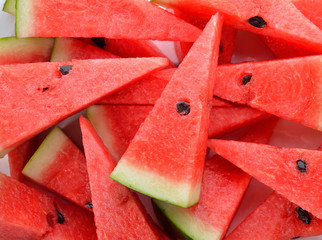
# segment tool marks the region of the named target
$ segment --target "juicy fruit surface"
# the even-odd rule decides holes
[[[55,62],[64,62],[71,61],[74,59],[100,59],[113,58],[117,58],[119,57],[115,55],[103,50],[99,48],[86,43],[80,40],[71,38],[56,38],[55,40],[54,47],[52,52],[50,61]]]
[[[0,74],[7,77],[1,81],[0,87],[0,100],[3,104],[0,107],[0,137],[0,151],[3,151],[19,144],[53,125],[63,119],[92,104],[108,94],[137,79],[144,76],[153,70],[157,70],[167,65],[167,59],[155,58],[143,59],[117,59],[95,60],[76,60],[66,64],[74,66],[68,75],[62,75],[59,71],[60,67],[65,64],[59,63],[41,63],[14,65],[4,65],[0,66]]]
[[[97,230],[98,239],[164,239],[162,234],[158,232],[145,211],[131,191],[124,186],[116,182],[108,177],[116,165],[116,163],[87,119],[81,117],[80,121],[86,157],[93,203],[93,208]]]
[[[17,0],[16,34],[18,37],[37,36],[44,37],[48,36],[55,37],[102,37],[118,39],[135,39],[168,40],[195,41],[201,32],[199,29],[189,24],[169,13],[153,5],[146,1],[136,0],[111,0],[107,1],[93,0],[90,3],[86,0],[76,0],[58,3],[54,0],[49,0],[45,2],[41,0]],[[89,24],[80,24],[85,21]],[[65,23],[68,18],[68,24]]]
[[[258,0],[260,1],[246,0],[243,1],[239,0],[219,1],[205,0],[201,1],[197,0],[155,0],[152,2],[156,2],[166,6],[172,7],[195,16],[207,19],[218,11],[226,14],[225,19],[225,23],[233,26],[236,28],[253,32],[258,34],[270,36],[282,39],[286,41],[315,52],[322,52],[322,33],[318,27],[316,26],[299,11],[290,1],[278,0]],[[257,20],[252,25],[248,20],[254,17],[260,17],[265,21]]]
[[[301,236],[301,237],[316,236],[322,234],[322,220],[319,219],[309,214],[310,222],[305,223],[299,218],[298,211],[298,206],[292,203],[280,195],[274,192],[250,215],[231,233],[225,238],[228,240],[250,239],[257,240],[266,239],[264,240],[291,239]]]
[[[63,131],[56,127],[49,134],[27,163],[22,172],[24,175],[41,185],[57,193],[82,207],[85,207],[87,203],[91,201],[90,191],[89,187],[85,156],[78,148],[63,132]]]
[[[322,187],[321,183],[322,155],[321,151],[310,150],[294,148],[279,148],[272,146],[250,143],[212,139],[208,141],[208,146],[217,153],[259,180],[272,188],[294,203],[300,206],[318,217],[321,217],[322,204],[320,191]],[[306,172],[299,171],[297,164],[297,160],[305,161],[307,168]]]
[[[213,87],[212,80],[214,76],[215,62],[218,56],[220,33],[222,22],[222,16],[216,15],[212,19],[192,48],[190,52],[175,73],[152,110],[141,126],[132,142],[111,175],[112,178],[132,188],[159,199],[165,200],[186,207],[194,204],[199,198],[201,179],[206,147],[207,132],[209,125],[209,112],[208,103],[212,96]],[[176,105],[180,100],[189,102],[192,112],[182,117],[176,110]],[[161,189],[163,193],[158,192],[157,186]],[[137,172],[130,172],[129,169],[135,170]],[[162,181],[163,186],[156,182]],[[190,68],[194,64],[193,70]]]
[[[265,111],[283,118],[298,122],[302,124],[318,130],[322,130],[322,62],[322,56],[314,56],[262,62],[227,65],[219,67],[217,77],[215,83],[215,89],[214,94],[220,97],[234,102],[245,103],[260,110]],[[250,81],[244,85],[241,81],[245,75],[251,75]]]
[[[18,39],[14,37],[9,37],[7,38],[0,38],[0,64],[28,63],[39,62],[44,62],[49,61],[54,42],[54,39],[50,38],[32,38]]]

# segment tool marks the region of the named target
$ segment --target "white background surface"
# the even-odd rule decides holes
[[[275,130],[270,142],[271,145],[283,147],[297,147],[302,148],[315,149],[322,144],[322,133],[308,128],[296,123],[284,120],[280,120],[276,129]],[[235,49],[235,53],[232,60],[234,62],[264,60],[274,58],[270,52],[258,38],[252,34],[243,32],[239,32],[237,36],[237,40]],[[232,223],[229,231],[232,229],[260,203],[270,194],[271,190],[256,180],[252,180],[250,186]],[[0,12],[0,37],[14,36],[14,17],[4,12]],[[158,46],[173,60],[176,61],[176,57],[171,43],[166,42],[162,43],[157,42]],[[7,156],[3,159],[0,159],[0,171],[9,174],[9,170],[7,160]],[[317,237],[307,238],[306,239],[314,240],[322,240],[322,236]],[[70,120],[59,125],[63,127],[69,125]],[[0,8],[1,10],[5,0],[0,0]],[[151,207],[145,199],[146,207],[150,209]]]

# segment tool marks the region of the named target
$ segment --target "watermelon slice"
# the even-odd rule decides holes
[[[180,238],[183,234],[186,239],[223,239],[235,212],[245,192],[250,181],[251,177],[218,155],[215,155],[213,158],[206,161],[205,166],[201,191],[199,202],[195,205],[186,209],[175,206],[158,200],[154,200],[156,211],[166,217],[169,224],[175,227],[176,231],[181,233],[176,236]],[[268,143],[278,119],[274,117],[254,125],[246,135],[241,139],[245,141],[252,141],[260,143]]]
[[[227,240],[234,240],[247,239],[258,240],[295,239],[301,237],[317,236],[322,234],[322,220],[315,217],[306,211],[286,199],[280,195],[274,192],[260,205],[256,209],[253,213],[248,216],[238,227],[225,238]]]
[[[25,63],[42,62],[49,61],[51,53],[53,47],[54,39],[50,38],[33,38],[17,39],[14,37],[10,37],[6,38],[0,38],[0,65],[4,64]]]
[[[85,156],[71,140],[66,136],[64,132],[57,127],[55,127],[49,134],[37,150],[32,156],[24,168],[22,172],[24,176],[49,189],[82,207],[87,207],[88,203],[91,202],[90,187],[89,187]]]
[[[80,40],[71,38],[56,38],[55,41],[54,47],[52,52],[51,59],[52,62],[60,62],[58,61],[65,62],[70,61],[74,59],[99,59],[114,58],[118,58],[118,56],[86,43]]]
[[[15,8],[16,0],[6,0],[2,10],[10,14],[15,15]]]
[[[38,37],[83,37],[87,38],[96,37],[101,37],[117,39],[169,40],[191,41],[195,41],[201,32],[199,29],[189,24],[160,8],[142,0],[112,0],[108,1],[94,0],[89,2],[86,0],[76,0],[65,2],[58,2],[55,0],[41,1],[43,0],[17,0],[16,7],[16,34],[19,38],[40,36]]]
[[[223,17],[217,13],[209,22],[205,29],[175,73],[152,110],[139,129],[136,135],[111,175],[113,179],[129,187],[152,197],[185,207],[189,207],[197,202],[199,198],[202,174],[206,149],[207,132],[209,125],[209,102],[212,97],[213,87],[212,81],[215,72],[219,49],[219,43]]]
[[[312,51],[322,53],[322,34],[321,30],[302,14],[290,1],[280,0],[260,0],[256,1],[250,0],[239,1],[241,0],[220,1],[206,0],[202,1],[196,0],[154,0],[152,1],[168,7],[172,7],[188,14],[207,19],[218,11],[226,14],[225,19],[225,24],[230,25],[236,28],[253,32],[262,35],[271,36],[280,39],[282,39],[295,45]]]
[[[273,146],[250,143],[212,139],[208,141],[208,146],[217,153],[245,171],[287,198],[292,202],[298,205],[320,218],[322,217],[322,204],[321,195],[322,183],[321,179],[322,161],[322,152],[315,150],[298,149],[292,148],[278,148]]]
[[[108,177],[116,165],[116,162],[110,154],[97,134],[87,119],[81,116],[80,123],[83,136],[83,141],[86,157],[92,196],[93,200],[93,209],[95,216],[95,221],[97,228],[98,239],[164,239],[166,238],[151,221],[151,220],[141,205],[133,194],[129,189],[114,181]]]
[[[304,57],[282,60],[277,60],[262,62],[254,62],[222,66],[218,69],[218,73],[215,82],[215,95],[228,100],[244,104],[245,102],[250,106],[286,119],[291,120],[321,131],[322,125],[322,55],[316,56]]]
[[[140,59],[115,59],[93,60],[76,60],[65,64],[61,63],[41,63],[10,65],[0,65],[0,75],[6,77],[0,79],[0,156],[2,156],[12,148],[18,145],[65,118],[87,107],[100,99],[106,95],[137,79],[146,75],[154,70],[158,70],[167,65],[168,61],[162,58],[144,58]],[[72,65],[72,68],[67,75],[62,75],[67,73]]]

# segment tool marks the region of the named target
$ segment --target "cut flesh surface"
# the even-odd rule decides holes
[[[206,160],[201,189],[200,199],[198,203],[193,206],[186,209],[157,200],[153,200],[160,212],[171,222],[169,226],[174,226],[180,234],[175,237],[185,236],[189,239],[198,239],[202,240],[215,239],[223,239],[232,219],[247,188],[251,178],[249,175],[218,155],[215,155],[212,159]],[[245,141],[252,141],[260,143],[268,143],[277,122],[277,118],[271,118],[254,125],[242,139]],[[261,131],[264,127],[265,131]]]
[[[64,132],[57,127],[55,127],[49,134],[27,163],[22,172],[25,176],[31,179],[37,183],[57,193],[80,206],[85,208],[87,203],[91,202],[91,199],[87,173],[85,156],[78,148],[64,133]]]
[[[235,102],[242,103],[246,103],[250,106],[286,119],[294,121],[318,130],[322,130],[322,55],[303,57],[282,60],[277,60],[261,62],[235,64],[222,66],[218,68],[218,73],[215,82],[215,89],[214,94],[219,97]],[[250,81],[244,85],[242,80],[246,76],[251,76]]]
[[[100,59],[113,58],[117,58],[119,57],[115,55],[97,47],[91,45],[80,40],[72,38],[56,38],[55,41],[54,46],[50,60],[53,62],[65,62],[70,61],[74,59]]]
[[[117,39],[124,39],[163,40],[195,41],[201,32],[201,30],[191,25],[160,8],[146,1],[138,0],[110,0],[108,1],[94,0],[89,1],[85,0],[73,0],[66,2],[58,2],[55,0],[49,0],[45,1],[39,0],[17,0],[16,7],[16,35],[20,38],[31,36],[29,37],[81,37],[86,38],[97,37],[101,37]]]
[[[312,215],[291,202],[282,196],[274,192],[260,205],[236,228],[224,239],[229,240],[237,240],[244,239],[261,240],[292,239],[296,237],[301,237],[318,236],[322,234],[322,220]],[[305,216],[302,221],[300,216]],[[299,212],[303,214],[299,216]]]
[[[152,197],[185,207],[189,207],[197,202],[199,198],[201,181],[206,150],[207,131],[209,126],[209,102],[212,98],[213,82],[218,56],[220,36],[223,17],[217,13],[209,22],[205,29],[175,73],[150,113],[143,123],[126,151],[111,175],[113,179],[129,187]],[[185,116],[181,110],[181,106],[190,110]]]
[[[54,38],[32,38],[18,39],[14,37],[9,37],[7,38],[0,38],[0,65],[5,64],[29,63],[38,62],[44,62],[49,61],[54,42]]]
[[[139,59],[115,59],[93,60],[77,60],[66,63],[40,63],[9,65],[0,65],[0,91],[0,155],[4,155],[5,152],[27,140],[65,118],[91,105],[105,96],[136,80],[141,77],[145,77],[149,73],[167,66],[168,60],[161,58],[143,58]],[[65,76],[59,71],[61,66],[72,66],[72,70]]]
[[[295,45],[316,52],[322,53],[322,34],[321,30],[302,14],[294,5],[291,1],[279,0],[260,0],[256,1],[250,0],[238,0],[220,1],[206,0],[202,1],[196,0],[152,0],[154,2],[180,10],[188,14],[207,19],[218,11],[225,14],[225,23],[237,28],[263,35],[271,36],[280,39],[282,39]]]
[[[321,195],[322,181],[321,177],[322,163],[322,151],[293,148],[279,148],[272,146],[260,144],[232,141],[212,139],[208,141],[208,146],[217,153],[260,181],[273,189],[294,203],[318,217],[322,218],[322,202]],[[299,161],[305,168],[299,168]]]
[[[95,216],[95,222],[97,230],[98,239],[165,239],[165,237],[154,225],[141,204],[135,196],[129,189],[109,178],[110,174],[116,165],[115,161],[87,119],[80,117],[80,123],[81,127],[89,177],[92,196],[93,209]]]

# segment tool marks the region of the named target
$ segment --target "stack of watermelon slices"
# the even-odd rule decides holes
[[[215,1],[175,0],[155,0],[150,3],[145,0],[98,1],[62,1],[59,5],[53,0],[6,0],[3,10],[16,16],[16,37],[0,38],[0,156],[8,155],[11,177],[0,175],[0,239],[186,239],[289,239],[312,236],[318,239],[322,236],[322,152],[316,149],[322,142],[322,35],[319,8],[315,9],[304,0]],[[238,56],[238,46],[248,44],[239,42],[241,30],[253,32],[253,38],[270,48],[278,60],[232,64],[238,59],[254,59],[249,55]],[[179,63],[177,68],[151,40],[174,41]],[[259,191],[254,188],[252,176],[262,183]],[[288,139],[293,137],[302,138],[295,144]],[[256,204],[247,202],[251,198],[259,200]],[[245,133],[239,141],[221,140],[238,138]],[[148,214],[158,218],[159,226]],[[151,197],[155,213],[151,208]],[[247,218],[235,228],[248,214]]]

